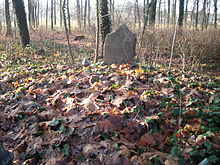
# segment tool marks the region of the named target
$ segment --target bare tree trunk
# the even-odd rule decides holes
[[[5,36],[11,36],[12,34],[11,22],[10,17],[9,2],[9,0],[5,0],[5,12],[6,26],[6,32]]]
[[[88,0],[88,17],[87,15],[88,21],[88,25],[90,28],[91,24],[90,16],[91,14],[91,9],[90,0]]]
[[[157,0],[151,0],[151,3],[149,5],[149,23],[152,28],[155,24],[156,14],[156,12]]]
[[[33,9],[32,6],[32,0],[28,0],[28,15],[29,27],[31,30],[32,26],[32,12],[33,14],[32,9]]]
[[[207,31],[209,23],[210,13],[210,6],[211,6],[210,2],[211,4],[210,0],[207,2],[207,13],[205,27]]]
[[[162,1],[160,2],[164,4],[163,8],[161,7],[162,8],[161,11],[160,17],[161,27],[163,23],[164,25],[165,28],[167,24],[167,20],[166,22],[165,17],[167,17],[166,12],[167,12],[166,8],[166,4],[165,0],[164,1],[160,0]],[[162,7],[162,4],[161,5]],[[163,16],[163,14],[164,14],[164,15]]]
[[[35,4],[33,4],[33,8],[32,13],[33,11],[32,18],[34,26],[35,27],[36,27],[37,21],[37,6],[36,2],[32,2]]]
[[[115,19],[115,0],[112,0],[112,22],[114,25]]]
[[[207,0],[203,0],[203,4],[202,15],[202,25],[201,29],[204,30],[204,28],[206,20],[206,6]]]
[[[87,0],[85,0],[84,13],[84,28],[86,28],[86,24],[87,16]]]
[[[134,4],[134,30],[136,28],[137,20],[137,12],[136,1]]]
[[[143,41],[144,36],[146,28],[148,22],[149,8],[149,0],[147,0],[147,5],[145,0],[144,2],[144,6],[143,4],[144,8],[144,20],[143,18],[144,23],[141,35],[140,41],[140,45],[139,49],[138,58],[140,57],[141,53],[141,52]]]
[[[56,0],[54,0],[54,25],[58,24],[56,22]]]
[[[177,2],[176,1],[178,0],[173,0],[172,9],[172,22],[175,27],[176,19],[176,6]]]
[[[48,28],[48,0],[47,0],[46,7],[46,28]]]
[[[63,13],[62,16],[63,14],[63,21],[65,29],[66,36],[68,44],[69,52],[70,58],[71,56],[72,63],[74,63],[74,59],[71,46],[69,38],[69,32],[67,24],[66,10],[64,9],[67,8],[68,10],[68,1],[66,4],[66,0],[64,0],[63,3],[62,9]]]
[[[41,8],[40,12],[41,24],[42,26],[43,24],[43,5],[42,0],[41,1],[40,5],[41,3],[41,7],[40,10]]]
[[[4,6],[3,8],[4,4],[3,2],[1,8],[2,6],[2,17],[5,18],[6,17],[5,14],[5,10]],[[3,25],[6,24],[6,20],[4,18],[3,22]]]
[[[190,29],[193,25],[193,30],[195,26],[195,20],[194,22],[195,15],[196,1],[197,0],[194,0],[193,5],[192,11],[190,15]]]
[[[170,19],[170,0],[168,0],[168,5],[167,3],[168,7],[168,12],[167,15],[168,13],[167,18],[167,26],[169,29]]]
[[[83,25],[83,14],[84,16],[83,8],[84,4],[83,6],[83,0],[81,0],[81,4],[80,8],[81,6],[80,10],[81,9],[80,13],[81,17],[81,22]]]
[[[62,0],[60,0],[60,27],[62,27],[63,21],[62,8]]]
[[[137,13],[138,25],[139,30],[141,28],[141,24],[140,15],[139,4],[138,0],[136,0],[136,9]]]
[[[196,3],[196,12],[195,25],[197,31],[198,28],[198,24],[199,10],[199,0],[197,0]]]
[[[188,4],[189,0],[186,0],[185,8],[185,12],[184,21],[186,27],[187,27],[187,23],[188,13]]]
[[[115,20],[114,15],[114,0],[109,0],[110,5],[109,3],[110,8],[110,12],[112,23],[113,25]]]
[[[80,10],[81,12],[80,7],[80,0],[76,0],[77,10],[77,21],[79,29],[81,29],[81,15],[80,12],[81,14]]]
[[[30,42],[30,38],[28,28],[26,14],[23,0],[12,0],[15,11],[16,16],[17,20],[17,23],[19,28],[21,40],[22,46],[24,49]]]
[[[111,23],[109,15],[108,2],[107,0],[101,0],[100,3],[100,8],[99,6],[100,12],[99,10],[100,16],[100,29],[102,41],[101,51],[101,55],[103,58],[104,46],[105,39],[107,35],[107,34],[111,32]]]
[[[158,26],[162,25],[161,24],[161,6],[162,0],[158,0],[160,1],[157,3],[159,3],[158,12]]]
[[[69,29],[69,34],[71,34],[71,22],[70,11],[69,0],[66,0],[67,4],[67,9],[68,23],[68,29],[69,27],[68,31]]]
[[[219,0],[214,0],[214,26],[216,30],[217,26],[217,9],[218,11],[217,5],[217,1]]]
[[[99,37],[100,31],[99,16],[99,0],[96,0],[96,45],[95,56],[95,60],[94,58],[95,64],[98,60],[99,52]]]
[[[51,0],[51,30],[55,29],[54,28],[54,18],[53,13],[54,15],[54,8],[53,10],[54,6],[54,2],[55,1]]]
[[[37,16],[36,14],[37,18],[37,21],[36,24],[38,28],[40,21],[40,0],[37,0]]]
[[[179,7],[179,16],[178,23],[179,27],[182,27],[183,26],[184,12],[184,0],[180,0]]]

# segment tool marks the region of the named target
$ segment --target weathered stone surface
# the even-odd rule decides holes
[[[114,32],[108,34],[106,37],[104,48],[104,63],[109,64],[118,64],[129,63],[133,63],[133,61],[135,54],[136,38],[135,34],[130,31],[125,24],[123,24]]]

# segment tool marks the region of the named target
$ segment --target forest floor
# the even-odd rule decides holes
[[[155,165],[160,164],[171,165],[198,164],[202,165],[209,164],[220,164],[220,74],[212,75],[200,73],[188,72],[183,73],[177,69],[169,70],[163,67],[159,67],[151,70],[147,67],[139,67],[131,65],[114,65],[92,64],[86,68],[81,66],[82,59],[77,58],[74,65],[64,65],[69,58],[67,54],[67,46],[63,44],[63,40],[53,38],[53,42],[45,39],[46,35],[42,34],[42,38],[32,45],[26,52],[22,52],[19,47],[19,42],[11,42],[7,39],[1,40],[0,49],[1,58],[0,75],[0,140],[7,149],[14,153],[14,164],[26,164],[30,165],[39,164],[90,164],[125,165],[134,164]],[[78,41],[70,41],[74,46],[75,54],[80,54],[80,58],[86,57],[90,60],[94,51],[94,42],[90,39],[86,39],[82,42]]]

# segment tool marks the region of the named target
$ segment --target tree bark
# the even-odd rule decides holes
[[[30,38],[28,28],[26,14],[23,0],[12,0],[15,11],[16,16],[17,20],[17,22],[20,33],[21,40],[22,46],[24,49],[30,42]]]
[[[63,21],[62,8],[62,0],[60,0],[60,27],[62,27]]]
[[[149,22],[150,26],[154,26],[155,25],[156,13],[157,0],[151,0],[151,3],[149,5]]]
[[[88,14],[87,18],[88,22],[87,20],[88,24],[89,28],[91,25],[90,14],[91,16],[91,9],[90,0],[88,0]]]
[[[28,15],[29,27],[31,30],[32,26],[32,0],[28,0]]]
[[[94,62],[96,63],[98,61],[99,51],[99,37],[100,31],[99,16],[99,0],[96,0],[96,44],[95,57]]]
[[[182,27],[183,26],[184,12],[184,0],[180,0],[179,7],[179,16],[178,23],[179,27]]]
[[[184,19],[185,25],[187,28],[187,24],[188,12],[188,4],[189,0],[186,0],[185,9],[185,14]]]
[[[5,0],[5,12],[6,26],[6,32],[5,36],[11,36],[12,34],[11,22],[10,17],[9,2],[9,0]]]
[[[114,7],[115,9],[114,4],[114,0],[109,0],[110,5],[109,3],[110,11],[110,12],[112,23],[113,25],[115,20],[114,15]]]
[[[217,5],[217,1],[219,0],[214,0],[214,26],[216,30],[217,26],[217,8],[218,10]]]
[[[54,15],[53,17],[54,13],[54,2],[55,1],[51,0],[51,30],[55,29],[54,28]]]
[[[57,13],[56,8],[56,0],[54,0],[54,25],[58,24],[56,22],[56,11]]]
[[[138,20],[138,28],[140,29],[141,28],[141,24],[140,15],[139,4],[138,0],[136,0],[137,14],[138,18],[137,16]]]
[[[196,3],[196,12],[195,25],[196,31],[198,28],[198,24],[199,10],[199,0],[197,0]]]
[[[158,11],[158,26],[162,25],[161,24],[161,6],[162,0],[159,0],[158,4],[159,2],[158,6],[159,4]]]
[[[172,22],[175,27],[176,21],[176,3],[177,5],[176,1],[178,0],[173,0],[172,9]]]
[[[210,5],[211,7],[210,2],[211,4],[210,0],[207,2],[207,14],[205,24],[206,31],[208,28],[210,16]]]
[[[46,7],[46,28],[48,28],[48,0],[47,0]]]
[[[68,22],[69,34],[71,33],[71,22],[70,11],[69,0],[66,0],[67,6],[67,12]]]
[[[63,3],[62,9],[63,21],[65,29],[66,36],[68,44],[69,52],[70,58],[71,56],[72,63],[74,63],[74,59],[71,46],[69,38],[69,32],[67,24],[67,20],[65,7],[65,5],[68,10],[68,2],[65,1],[67,0],[64,0]]]
[[[202,16],[202,25],[201,29],[204,30],[204,28],[206,20],[206,8],[207,0],[204,0],[203,3]]]
[[[101,0],[100,5],[100,29],[102,41],[102,48],[101,53],[103,57],[103,54],[104,42],[107,34],[111,32],[111,23],[108,12],[108,1],[106,0]]]
[[[167,3],[168,7],[168,12],[167,15],[168,13],[167,18],[167,27],[169,27],[170,21],[170,0],[168,0],[168,5]]]
[[[80,12],[81,14],[80,5],[80,0],[76,0],[77,10],[77,21],[79,29],[81,29],[81,25],[82,27],[81,22],[81,16]]]
[[[87,0],[85,0],[84,13],[84,28],[86,28],[86,24],[87,16]]]

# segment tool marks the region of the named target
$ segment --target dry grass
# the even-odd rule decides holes
[[[220,30],[198,31],[182,29],[181,33],[178,32],[175,43],[174,56],[172,62],[172,67],[178,67],[184,70],[205,71],[212,70],[218,73],[220,70]],[[1,61],[7,59],[10,61],[17,58],[26,58],[36,60],[39,62],[45,61],[59,63],[59,62],[64,63],[69,60],[67,54],[68,52],[66,47],[67,43],[63,29],[57,29],[53,31],[49,30],[45,30],[45,28],[39,27],[39,28],[30,32],[32,42],[31,49],[27,50],[25,57],[19,46],[19,38],[1,38],[0,49],[1,47],[1,54],[4,54],[5,58],[1,59]],[[162,28],[156,28],[153,30],[147,28],[144,38],[142,49],[140,50],[137,44],[137,53],[140,53],[140,57],[141,63],[166,66],[168,65],[170,56],[172,43],[174,32],[173,28],[168,29]],[[94,57],[95,43],[95,29],[92,27],[85,32],[77,30],[73,31],[70,37],[71,45],[74,47],[75,53],[78,63],[82,62],[82,58],[86,57],[92,61]],[[86,39],[79,41],[75,41],[73,40],[76,35],[85,35]],[[45,51],[42,57],[35,53],[42,49]],[[12,58],[6,58],[6,55]],[[140,31],[135,34],[140,34]],[[30,56],[33,55],[33,58]],[[138,43],[139,45],[139,38]]]
[[[172,66],[179,67],[189,70],[197,70],[204,71],[204,69],[209,69],[220,70],[220,30],[199,31],[187,30],[183,30],[177,33],[176,41],[175,42],[174,57],[172,62]],[[173,37],[174,33],[174,29],[156,29],[152,30],[147,30],[146,35],[145,33],[143,45],[141,51],[140,50],[142,59],[148,63],[152,63],[167,66],[169,61],[170,56]]]

